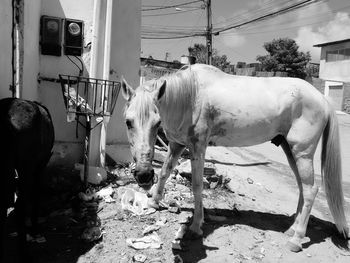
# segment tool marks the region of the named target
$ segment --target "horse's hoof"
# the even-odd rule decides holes
[[[302,250],[301,246],[298,245],[290,241],[289,242],[288,240],[286,245],[289,250],[296,253],[302,251]]]
[[[147,204],[148,208],[153,208],[157,210],[159,209],[159,202],[156,202],[153,198],[149,198],[147,201]]]
[[[203,235],[193,231],[189,229],[188,229],[185,234],[184,237],[184,239],[190,240],[194,240],[202,238]]]
[[[293,237],[295,232],[296,231],[291,228],[290,228],[283,233],[290,237]]]

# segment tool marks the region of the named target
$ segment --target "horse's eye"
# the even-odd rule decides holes
[[[132,124],[131,120],[126,120],[126,124],[128,129],[131,129],[132,128]]]

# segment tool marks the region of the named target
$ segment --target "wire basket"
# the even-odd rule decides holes
[[[65,106],[68,114],[88,116],[100,117],[111,116],[115,107],[121,85],[120,82],[77,76],[63,75],[59,75],[62,91]]]

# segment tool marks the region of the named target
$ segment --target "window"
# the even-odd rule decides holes
[[[343,49],[328,51],[326,51],[326,62],[331,62],[345,60],[350,60],[350,48],[345,48],[347,49]]]

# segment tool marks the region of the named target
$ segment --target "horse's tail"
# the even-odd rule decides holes
[[[321,165],[322,169],[321,173],[328,204],[336,226],[339,232],[343,234],[347,239],[349,230],[348,228],[344,210],[344,199],[342,187],[342,177],[341,158],[338,123],[337,117],[334,111],[331,108],[330,111],[327,123],[323,133],[321,159]]]

